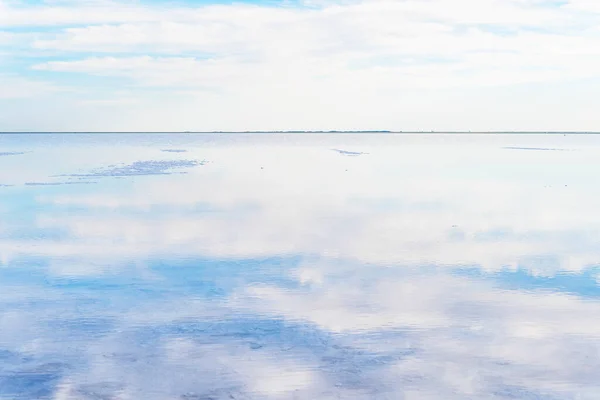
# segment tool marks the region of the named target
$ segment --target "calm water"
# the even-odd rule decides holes
[[[118,135],[0,135],[0,399],[108,400],[325,399],[559,399],[598,400],[600,392],[600,136],[574,135],[253,135],[122,134]]]

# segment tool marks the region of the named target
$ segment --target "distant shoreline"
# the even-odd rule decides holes
[[[590,131],[153,131],[149,132],[145,131],[52,131],[45,132],[41,131],[17,131],[15,132],[0,132],[0,135],[37,134],[420,134],[424,135],[449,134],[463,135],[468,134],[474,135],[495,134],[515,134],[566,135],[593,135],[600,134],[600,132]]]

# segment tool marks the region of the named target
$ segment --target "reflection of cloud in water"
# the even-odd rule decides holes
[[[395,384],[395,392],[433,393],[435,398],[489,398],[494,392],[518,389],[541,398],[545,395],[565,398],[592,393],[599,388],[597,382],[590,378],[600,363],[599,359],[584,356],[587,351],[598,351],[597,339],[600,335],[600,324],[585,322],[585,316],[600,313],[600,306],[572,296],[534,292],[500,291],[485,282],[435,274],[424,278],[417,268],[411,273],[394,277],[385,272],[378,276],[360,269],[350,279],[330,280],[309,290],[265,286],[251,287],[246,292],[235,297],[241,307],[265,312],[291,321],[303,321],[314,324],[326,331],[352,334],[354,346],[374,354],[379,352],[388,353],[399,345],[409,343],[413,353],[409,356],[383,363],[372,385],[376,387]],[[405,333],[397,336],[381,334],[396,331]]]
[[[359,178],[342,178],[328,170],[289,169],[282,161],[278,171],[269,169],[266,176],[231,170],[225,174],[182,177],[179,181],[143,183],[134,192],[40,197],[39,201],[59,207],[91,207],[94,211],[86,215],[66,215],[60,218],[50,215],[39,214],[39,225],[68,231],[82,242],[76,249],[67,243],[56,243],[46,249],[42,242],[35,247],[40,253],[59,254],[64,251],[85,251],[89,256],[100,252],[109,241],[112,251],[122,257],[136,257],[145,252],[186,254],[228,258],[267,257],[274,254],[313,254],[325,256],[338,255],[367,262],[412,265],[440,264],[450,266],[476,265],[487,270],[497,270],[522,268],[540,274],[554,274],[562,270],[578,272],[597,262],[599,256],[597,244],[600,228],[600,215],[593,212],[597,203],[596,195],[581,189],[555,193],[550,197],[542,190],[527,185],[499,181],[493,182],[428,179],[426,186],[420,179],[403,179],[402,185],[385,185],[391,177],[366,174]],[[540,264],[528,256],[554,256],[556,262]],[[14,254],[19,247],[14,243],[3,247]],[[143,213],[130,214],[132,208]]]
[[[6,379],[18,374],[21,384],[55,393],[55,399],[94,399],[101,395],[128,398],[144,392],[144,399],[185,398],[243,399],[398,398],[411,395],[420,398],[480,399],[501,398],[507,393],[526,394],[532,398],[579,398],[592,400],[598,386],[595,374],[600,360],[586,355],[599,351],[596,339],[600,334],[600,326],[585,317],[600,313],[598,304],[563,295],[540,292],[501,291],[486,282],[440,274],[423,275],[419,268],[392,274],[388,268],[321,260],[315,267],[324,275],[312,286],[243,284],[224,301],[195,295],[195,291],[175,287],[166,275],[159,282],[123,286],[123,291],[109,281],[90,282],[86,291],[82,280],[63,287],[64,294],[53,302],[60,309],[48,315],[36,310],[34,300],[20,316],[30,329],[24,338],[15,329],[11,338],[10,308],[3,304],[0,320],[8,328],[0,332],[0,343],[10,346],[37,337],[35,351],[4,352],[12,367]],[[130,294],[154,284],[164,291],[137,299]],[[46,378],[31,374],[59,361],[63,363]],[[110,301],[89,303],[90,295],[99,291],[111,296]],[[82,323],[76,316],[83,311],[97,315]],[[191,268],[180,279],[195,279],[198,270]],[[83,309],[66,308],[69,297]],[[112,322],[101,317],[108,311],[117,317]],[[243,269],[247,262],[236,262],[229,267]],[[68,348],[59,344],[71,337]],[[128,303],[120,300],[127,293]]]
[[[351,144],[379,156],[350,159],[325,150],[348,143],[307,146],[232,146],[202,148],[203,154],[218,161],[212,169],[195,169],[160,180],[103,182],[103,186],[60,188],[49,193],[26,191],[2,205],[0,249],[0,397],[14,398],[20,390],[26,397],[59,400],[123,399],[466,399],[597,399],[600,339],[598,274],[600,215],[595,212],[600,196],[593,183],[598,150],[542,156],[532,165],[529,154],[503,151],[496,142],[479,147],[445,145],[370,147],[367,139]],[[81,176],[126,176],[195,166],[138,165],[125,163]],[[570,190],[546,190],[543,185],[568,181]],[[172,144],[163,142],[147,152],[163,149]]]
[[[0,152],[0,157],[5,156],[10,156],[21,155],[26,154],[26,152]]]
[[[30,365],[10,372],[5,371],[0,377],[0,395],[9,396],[13,399],[52,399],[54,394],[54,389],[60,381],[68,366],[61,363],[48,363],[40,364],[30,363]]]

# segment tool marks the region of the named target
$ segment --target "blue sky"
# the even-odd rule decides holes
[[[591,0],[382,0],[217,1],[45,0],[34,1],[0,0],[0,130],[112,131],[133,130],[244,130],[309,129],[479,130],[600,130],[597,116],[600,61],[600,5]]]

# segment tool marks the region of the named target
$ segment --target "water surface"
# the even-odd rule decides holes
[[[562,399],[595,400],[600,398],[600,205],[600,135],[573,135],[209,134],[49,134],[45,135],[0,135],[0,399],[94,400],[99,399],[308,399]]]

